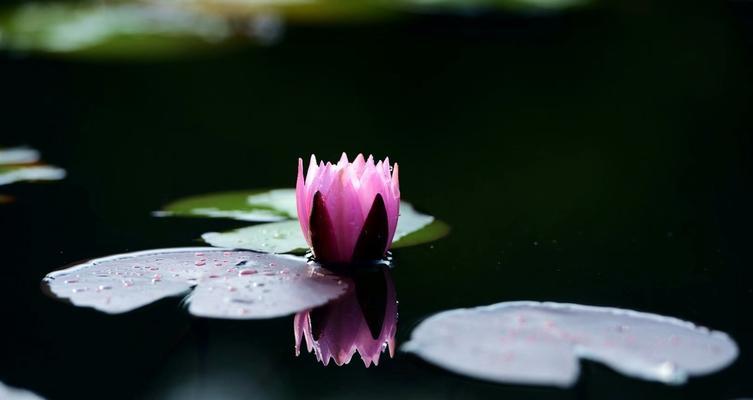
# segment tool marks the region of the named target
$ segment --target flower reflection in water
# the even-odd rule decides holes
[[[331,358],[339,366],[349,363],[357,350],[367,368],[372,364],[378,365],[381,353],[388,348],[390,357],[394,356],[397,321],[397,304],[395,288],[388,268],[365,267],[358,268],[350,278],[350,289],[343,296],[323,306],[295,314],[294,327],[296,355],[300,354],[301,340],[305,339],[307,350],[316,354],[317,360],[327,366]]]

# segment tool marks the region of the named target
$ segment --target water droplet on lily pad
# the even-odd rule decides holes
[[[575,383],[579,374],[579,358],[600,362],[628,376],[672,384],[682,384],[691,376],[709,374],[728,366],[737,356],[738,350],[734,341],[724,333],[707,329],[679,319],[629,310],[571,304],[528,302],[508,302],[482,307],[444,311],[426,319],[413,332],[410,341],[401,349],[415,354],[429,362],[457,373],[493,382],[548,385],[567,387]]]
[[[76,306],[91,307],[103,312],[114,314],[130,311],[167,297],[184,294],[195,288],[186,300],[190,312],[196,316],[239,319],[270,318],[292,314],[302,310],[321,305],[341,295],[347,288],[337,284],[338,277],[325,270],[308,264],[306,259],[301,257],[264,254],[259,254],[251,260],[251,252],[211,248],[175,248],[152,250],[114,255],[85,262],[63,270],[50,273],[43,279],[50,293],[59,298],[68,300]],[[198,251],[210,259],[225,257],[230,263],[237,263],[244,259],[249,267],[263,267],[271,268],[278,273],[285,270],[298,272],[294,278],[281,281],[273,277],[229,269],[221,262],[219,267],[212,264],[201,266],[193,265]],[[251,291],[240,288],[266,286],[270,289],[263,299],[256,299]],[[160,270],[159,274],[145,274],[132,267],[147,264]],[[246,311],[241,313],[238,308],[241,303]],[[252,298],[256,300],[252,304],[244,304]],[[62,279],[73,274],[75,279]]]

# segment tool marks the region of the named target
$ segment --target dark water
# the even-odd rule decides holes
[[[534,20],[499,16],[480,20],[429,16],[404,22],[360,27],[293,29],[279,45],[172,62],[116,64],[2,56],[0,60],[0,141],[3,145],[28,144],[40,149],[49,162],[66,167],[70,177],[61,183],[5,186],[0,191],[17,197],[16,203],[0,206],[1,249],[4,277],[0,282],[0,381],[34,390],[50,398],[360,398],[723,399],[753,395],[750,309],[753,302],[751,262],[751,137],[752,63],[745,8],[727,3],[662,7],[642,1]],[[421,319],[439,310],[514,300],[547,300],[622,307],[679,317],[729,333],[740,345],[741,357],[727,370],[674,387],[626,378],[598,364],[584,361],[580,382],[572,390],[488,384],[444,372],[404,353],[366,370],[357,358],[347,367],[321,367],[310,353],[294,357],[292,318],[246,322],[196,319],[179,307],[179,298],[164,300],[129,314],[110,316],[51,300],[40,291],[40,279],[48,272],[78,260],[132,250],[193,245],[202,232],[245,226],[240,222],[152,218],[150,212],[179,197],[213,191],[294,186],[297,157],[312,153],[333,160],[343,151],[387,155],[400,163],[403,197],[454,227],[450,236],[433,244],[397,250],[394,277],[400,303],[399,345]]]

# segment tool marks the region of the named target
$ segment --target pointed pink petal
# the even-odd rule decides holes
[[[307,172],[305,178],[305,184],[307,185],[311,185],[311,181],[312,183],[316,178],[318,174],[319,167],[317,164],[316,160],[315,155],[311,154],[310,160]]]
[[[365,162],[363,154],[359,153],[354,160],[352,164],[351,169],[353,170],[354,176],[359,180],[364,171],[366,162]]]
[[[298,168],[298,175],[296,185],[296,203],[299,223],[307,243],[311,246],[309,231],[309,220],[310,216],[308,212],[307,201],[305,194],[305,186],[303,174],[303,160],[299,157]]]
[[[344,152],[343,152],[340,159],[337,164],[338,167],[340,168],[344,168],[348,166],[350,164],[346,153]]]

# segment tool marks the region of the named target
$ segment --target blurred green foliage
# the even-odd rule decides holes
[[[0,48],[15,52],[34,52],[97,59],[158,59],[197,54],[251,44],[270,44],[279,40],[286,25],[359,24],[393,18],[402,18],[424,13],[473,14],[500,12],[524,13],[530,17],[542,12],[559,11],[586,4],[591,0],[366,0],[354,1],[332,0],[181,0],[177,1],[152,0],[146,1],[96,2],[63,2],[25,3],[0,11]]]

